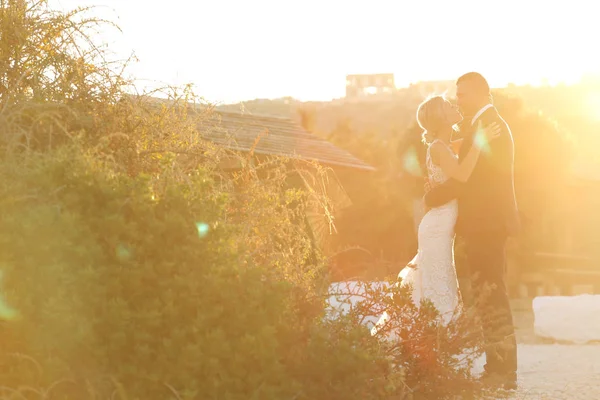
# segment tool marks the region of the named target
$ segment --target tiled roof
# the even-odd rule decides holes
[[[216,111],[200,124],[200,133],[209,141],[237,151],[250,151],[253,147],[256,154],[274,155],[313,161],[332,166],[341,166],[364,170],[374,170],[374,168],[346,151],[319,137],[306,131],[298,124],[288,118],[242,114],[233,112]]]

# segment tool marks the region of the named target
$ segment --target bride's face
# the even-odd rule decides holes
[[[446,119],[452,126],[462,121],[462,116],[458,110],[458,107],[454,105],[448,101],[445,101],[444,106],[444,111]]]

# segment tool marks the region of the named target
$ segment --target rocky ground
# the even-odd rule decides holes
[[[593,400],[600,399],[600,344],[580,345],[558,344],[536,338],[533,332],[533,314],[531,310],[531,300],[524,300],[513,301],[513,307],[519,345],[519,391],[502,398],[521,400]],[[484,360],[477,366],[481,368]]]
[[[600,348],[600,344],[591,344],[581,345],[562,343],[557,343],[534,336],[533,321],[532,298],[524,298],[512,301],[512,306],[518,344],[518,369],[519,389],[515,392],[501,396],[495,395],[485,400],[507,399],[518,400],[600,400]],[[475,372],[482,371],[485,359],[481,358],[475,367]]]

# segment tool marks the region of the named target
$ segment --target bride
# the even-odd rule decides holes
[[[457,198],[441,206],[430,209],[421,220],[418,231],[418,253],[399,274],[402,285],[412,285],[412,300],[417,306],[425,298],[431,301],[439,312],[443,322],[447,325],[460,305],[460,299],[453,254],[454,230],[458,212]],[[468,180],[478,160],[482,147],[499,136],[500,128],[496,123],[484,128],[479,126],[472,146],[461,161],[453,150],[454,143],[451,139],[455,125],[462,121],[462,117],[457,108],[442,96],[434,96],[421,103],[417,112],[417,122],[423,130],[423,141],[428,147],[426,155],[426,164],[429,184],[433,187],[441,184],[450,178],[464,183]],[[374,335],[389,319],[389,315],[385,312],[371,331]]]

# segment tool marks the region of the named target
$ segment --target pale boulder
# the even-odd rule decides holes
[[[585,294],[576,296],[541,296],[533,299],[534,324],[535,334],[540,337],[554,340],[581,344],[600,341],[600,295]]]

